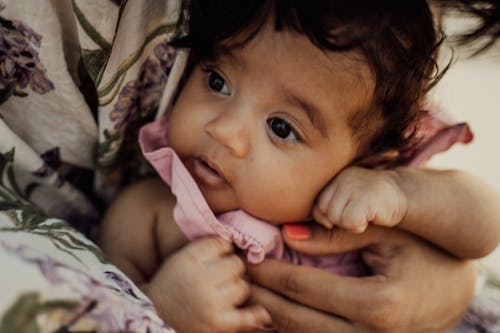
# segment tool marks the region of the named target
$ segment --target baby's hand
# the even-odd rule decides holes
[[[232,244],[216,236],[195,241],[187,245],[169,258],[162,266],[151,282],[144,289],[155,305],[162,319],[179,333],[192,332],[202,333],[207,332],[233,332],[260,327],[271,323],[271,318],[267,311],[260,305],[243,306],[250,294],[250,286],[244,278],[245,266],[241,259],[233,253]]]
[[[336,176],[321,192],[313,209],[313,216],[316,221],[326,227],[331,228],[335,225],[359,234],[365,230],[369,222],[383,226],[392,227],[400,223],[406,214],[407,206],[406,196],[398,184],[396,171],[390,170],[372,170],[353,166],[345,169]]]

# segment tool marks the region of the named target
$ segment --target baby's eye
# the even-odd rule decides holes
[[[224,78],[216,72],[214,71],[209,71],[208,74],[207,84],[210,89],[218,93],[225,95],[230,95],[231,93],[230,89]]]
[[[272,131],[272,134],[283,140],[292,141],[300,141],[300,138],[290,124],[283,119],[274,117],[275,118],[271,118],[267,121],[269,129]]]

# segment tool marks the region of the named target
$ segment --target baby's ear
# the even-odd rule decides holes
[[[400,152],[396,150],[387,151],[375,154],[367,155],[362,157],[353,163],[358,166],[371,168],[388,165],[397,160],[400,154]]]

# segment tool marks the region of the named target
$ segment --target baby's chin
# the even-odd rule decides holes
[[[261,207],[255,209],[245,207],[241,208],[237,208],[242,210],[246,213],[258,219],[274,225],[280,225],[290,223],[298,223],[312,220],[311,219],[311,213],[302,213],[290,214],[291,211],[289,209],[287,214],[283,213],[283,211],[277,211],[273,209],[272,212],[267,211]]]
[[[277,207],[271,203],[255,202],[250,202],[242,203],[238,202],[234,196],[220,195],[223,194],[219,192],[217,193],[203,193],[203,194],[208,205],[215,215],[220,215],[231,211],[242,210],[246,213],[256,218],[275,225],[279,225],[287,223],[297,223],[311,220],[311,211],[304,207],[302,209],[298,209],[298,207],[286,207],[286,205],[277,209]]]
[[[230,200],[225,200],[224,198],[216,197],[204,194],[205,199],[209,207],[215,215],[218,215],[226,213],[232,211],[238,210],[240,209],[240,205],[235,202],[233,202]]]

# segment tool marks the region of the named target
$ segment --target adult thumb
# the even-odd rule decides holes
[[[288,246],[296,251],[312,255],[326,255],[361,249],[378,243],[383,239],[387,241],[387,235],[392,233],[390,229],[371,225],[361,234],[355,234],[345,230],[338,228],[327,229],[314,223],[308,223],[306,224],[285,224],[282,231],[283,237],[285,242]]]

